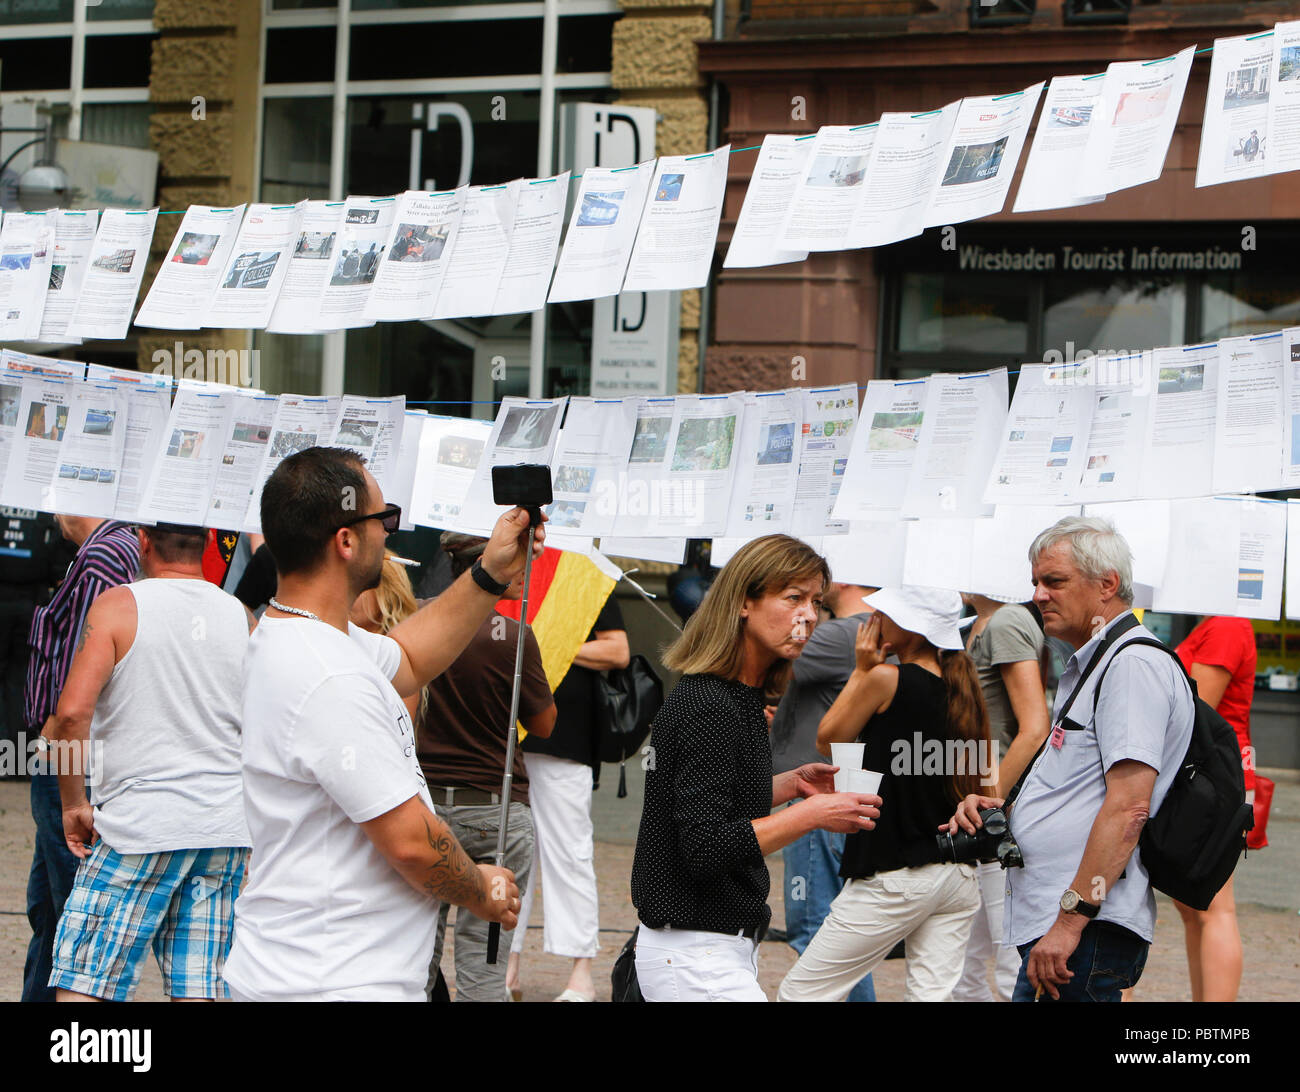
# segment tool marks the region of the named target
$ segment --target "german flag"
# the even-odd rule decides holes
[[[538,642],[548,681],[553,691],[560,685],[581,645],[585,642],[616,581],[588,557],[578,553],[548,548],[533,561],[529,588],[528,621]],[[521,601],[502,601],[497,604],[497,611],[509,617],[519,620]]]

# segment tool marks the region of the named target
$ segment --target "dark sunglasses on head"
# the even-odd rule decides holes
[[[352,526],[365,521],[373,519],[380,521],[386,534],[391,535],[399,530],[401,519],[401,506],[390,506],[378,512],[357,516],[350,519],[339,525],[339,529]]]

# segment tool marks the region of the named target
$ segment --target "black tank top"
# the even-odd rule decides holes
[[[857,740],[865,743],[863,768],[884,774],[878,792],[883,800],[874,830],[851,834],[846,840],[840,873],[843,878],[863,878],[882,872],[937,862],[936,838],[940,824],[949,821],[955,809],[948,768],[947,683],[917,664],[900,664],[897,691],[887,710],[872,717]]]

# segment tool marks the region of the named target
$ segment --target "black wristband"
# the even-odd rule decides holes
[[[499,597],[509,589],[509,583],[502,584],[497,582],[488,574],[479,558],[474,561],[470,571],[471,576],[475,583],[483,590]]]

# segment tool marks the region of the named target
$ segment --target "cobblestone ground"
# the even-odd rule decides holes
[[[1245,954],[1241,1001],[1300,1000],[1300,780],[1295,774],[1273,771],[1277,785],[1268,850],[1252,855],[1238,869],[1236,884],[1238,916]],[[609,999],[609,969],[637,920],[627,892],[636,826],[640,811],[640,771],[629,769],[629,797],[620,801],[615,795],[616,771],[595,797],[594,810],[597,833],[596,864],[601,900],[601,949],[594,970],[599,999]],[[26,784],[0,783],[0,1002],[20,997],[22,965],[29,934],[23,898],[33,843]],[[1180,920],[1171,902],[1159,895],[1156,937],[1135,1001],[1140,1002],[1190,1000]],[[538,898],[523,957],[524,1000],[549,1001],[564,989],[570,963],[542,952],[543,899]],[[767,942],[760,952],[760,982],[771,997],[796,956],[784,943]],[[903,961],[888,961],[875,972],[877,994],[883,1002],[903,999]],[[773,925],[784,922],[780,854],[771,856]],[[157,967],[149,961],[137,995],[138,1000],[162,1000],[163,994]],[[455,988],[450,945],[442,963]]]

